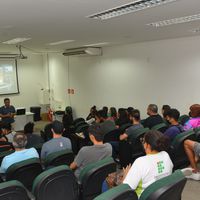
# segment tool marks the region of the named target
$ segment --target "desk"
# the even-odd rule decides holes
[[[26,112],[26,114],[24,115],[15,115],[14,120],[15,118],[15,122],[13,124],[13,129],[16,131],[20,131],[24,130],[24,126],[29,122],[34,122],[33,118],[34,114],[35,113],[30,112]]]

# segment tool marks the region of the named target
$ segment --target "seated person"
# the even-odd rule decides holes
[[[68,138],[63,137],[62,134],[64,130],[63,125],[62,123],[56,120],[52,122],[52,126],[53,138],[50,140],[44,143],[42,147],[41,154],[41,158],[42,160],[46,158],[50,153],[56,152],[67,149],[72,149],[71,142]]]
[[[191,117],[188,122],[186,122],[184,126],[184,130],[188,130],[200,127],[200,106],[199,104],[195,104],[190,107],[190,112],[189,114]]]
[[[100,110],[96,113],[95,117],[96,119],[96,123],[99,123],[101,127],[102,132],[104,135],[116,129],[115,122],[111,120],[109,120],[105,114],[105,111],[101,110]]]
[[[115,107],[111,107],[108,114],[109,116],[109,118],[107,119],[114,121],[114,123],[117,119],[117,111]]]
[[[119,128],[125,124],[131,123],[128,116],[127,110],[124,108],[119,108],[118,111],[118,119],[116,120],[116,124],[118,128]]]
[[[6,138],[2,132],[1,128],[0,131],[0,152],[8,151],[13,150],[13,148],[12,143],[8,142],[7,138]]]
[[[149,116],[149,117],[145,119],[144,124],[145,129],[147,126],[150,130],[153,126],[160,124],[161,123],[163,123],[163,119],[162,118],[158,113],[158,109],[157,105],[153,104],[150,104],[147,109],[147,113]]]
[[[11,165],[21,161],[23,161],[27,159],[35,158],[39,158],[39,156],[35,148],[25,149],[25,147],[27,143],[27,138],[25,134],[23,133],[16,133],[13,138],[13,145],[15,149],[15,152],[9,155],[4,157],[2,161],[0,169],[0,173],[5,173],[6,171]]]
[[[163,119],[166,120],[166,113],[172,108],[168,105],[163,105],[162,108],[161,113],[162,111]]]
[[[88,116],[86,118],[87,121],[92,120],[90,119],[95,119],[95,114],[97,111],[95,104],[94,106],[90,108],[90,112]]]
[[[193,169],[193,173],[200,173],[200,171],[197,166],[197,163],[199,159],[200,155],[200,143],[190,140],[185,140],[184,143],[184,149],[190,162],[191,168]]]
[[[180,112],[176,109],[170,109],[166,114],[166,118],[167,120],[170,124],[169,128],[164,132],[164,135],[168,136],[170,138],[171,142],[176,136],[177,135],[184,131],[182,125],[179,124],[178,120],[180,116]]]
[[[13,138],[16,133],[16,132],[11,130],[11,124],[4,123],[2,124],[1,125],[2,134],[7,138],[8,142],[12,143],[13,142]]]
[[[103,144],[103,135],[101,128],[97,123],[96,125],[89,126],[89,137],[93,144],[93,146],[85,146],[81,148],[77,155],[75,159],[71,164],[70,167],[72,170],[76,170],[75,173],[76,177],[78,178],[82,169],[87,165],[91,163],[96,162],[105,158],[108,157],[112,156],[112,148],[110,144],[108,143]]]
[[[135,133],[134,132],[134,131],[140,128],[143,128],[143,125],[140,124],[140,111],[136,109],[134,110],[129,114],[130,116],[130,121],[131,121],[133,125],[126,130],[124,134],[120,135],[120,140],[125,140],[130,136]]]
[[[127,167],[124,171],[124,179],[123,183],[127,184],[137,193],[138,197],[140,196],[145,189],[146,188],[151,184],[157,180],[172,174],[173,164],[167,152],[164,151],[167,149],[167,143],[168,145],[167,139],[161,132],[157,131],[150,131],[146,133],[142,142],[146,153],[146,156],[141,157],[135,160],[135,161],[132,166]]]
[[[27,144],[26,148],[30,148],[35,146],[36,145],[43,143],[43,142],[42,138],[38,135],[33,133],[34,129],[34,123],[31,122],[27,123],[24,127],[24,133],[27,137]]]

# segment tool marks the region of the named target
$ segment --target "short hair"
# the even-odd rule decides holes
[[[60,121],[56,120],[52,122],[52,128],[54,132],[54,133],[58,134],[62,134],[64,129],[64,126],[63,125]]]
[[[140,121],[140,111],[138,109],[134,109],[136,110],[133,110],[130,114],[131,117],[135,118],[135,120]]]
[[[89,134],[93,135],[97,142],[98,141],[99,142],[103,141],[104,137],[104,135],[102,131],[101,125],[97,124],[95,125],[91,125],[88,130]]]
[[[34,123],[31,122],[27,123],[24,127],[24,132],[25,134],[29,133],[33,133],[34,125]]]
[[[101,110],[97,111],[96,115],[97,117],[106,119],[107,117],[107,116],[104,110]]]
[[[111,115],[111,117],[117,117],[117,111],[115,107],[111,107],[110,109]]]
[[[178,120],[180,116],[180,112],[176,109],[173,108],[171,109],[166,112],[166,116],[167,116],[174,119],[174,120],[178,121]]]
[[[158,112],[158,108],[156,104],[149,104],[148,108],[151,112],[156,113]]]
[[[9,98],[5,98],[4,101],[4,102],[9,101],[11,100]]]
[[[165,110],[170,110],[172,108],[168,105],[163,105],[162,108],[162,110],[167,111]]]
[[[133,107],[128,107],[127,110],[128,114],[131,114],[134,109]]]
[[[170,141],[169,142],[169,138],[159,131],[155,130],[151,130],[147,132],[144,136],[144,142],[145,142],[151,146],[151,150],[154,151],[154,150],[159,152],[162,151],[166,151],[168,149]]]
[[[22,149],[26,147],[27,143],[27,136],[23,133],[16,133],[13,138],[13,146],[16,148]]]

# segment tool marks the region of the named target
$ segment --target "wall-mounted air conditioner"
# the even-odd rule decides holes
[[[102,48],[98,47],[82,47],[80,48],[68,49],[67,48],[63,54],[65,56],[83,55],[86,56],[98,56],[102,55]]]

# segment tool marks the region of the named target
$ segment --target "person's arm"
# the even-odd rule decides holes
[[[78,168],[77,164],[74,162],[73,161],[70,165],[70,169],[74,170]]]
[[[42,161],[45,160],[47,151],[47,148],[45,144],[43,144],[41,152],[41,156],[40,156]]]
[[[84,146],[78,153],[74,160],[70,165],[70,169],[75,170],[80,167],[83,162],[84,158],[84,154],[85,156],[84,151]]]
[[[120,134],[120,140],[126,140],[128,137],[129,136],[125,133],[124,132],[121,136]]]
[[[141,167],[142,165],[140,164],[143,164],[139,162],[141,161],[137,159],[133,164],[129,171],[128,172],[123,182],[123,183],[128,184],[134,191],[138,186],[139,184],[142,179],[142,171]]]

